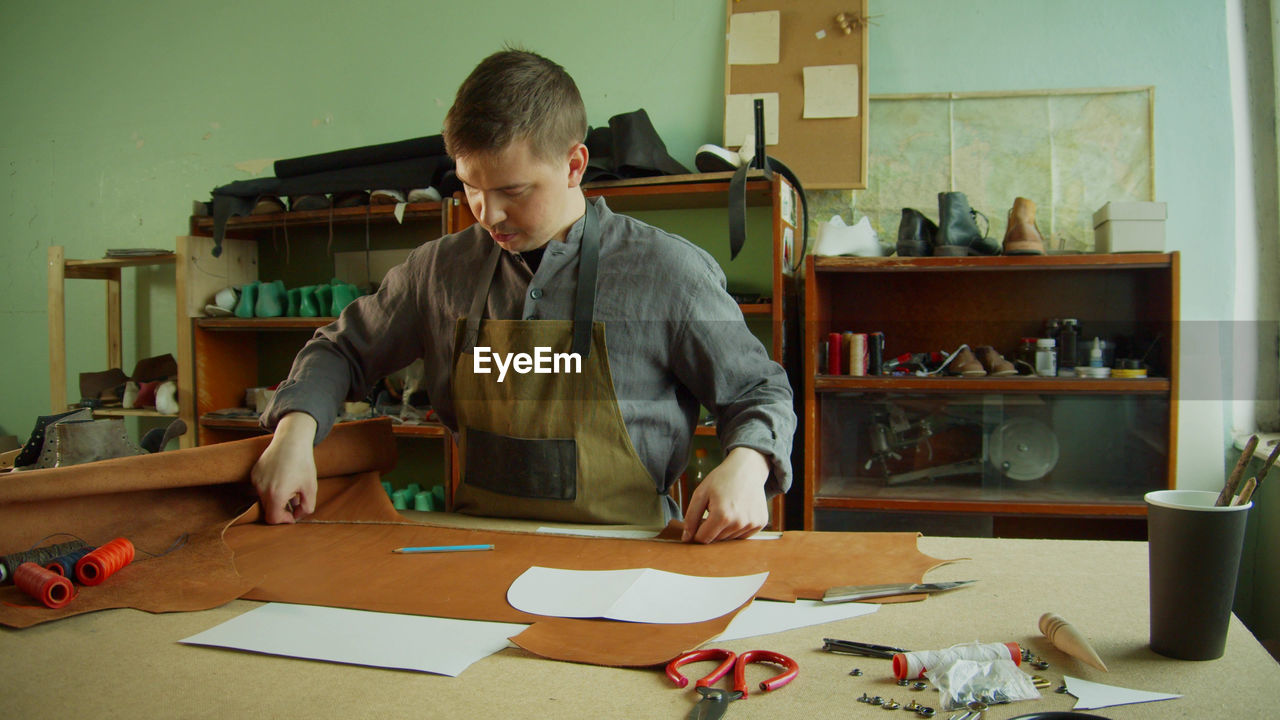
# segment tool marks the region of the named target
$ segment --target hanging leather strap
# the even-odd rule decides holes
[[[801,238],[800,253],[794,256],[792,271],[798,269],[808,251],[808,237],[807,233],[809,214],[803,186],[793,171],[780,161],[768,156],[754,158],[752,163],[744,165],[737,170],[731,179],[729,190],[729,210],[728,214],[731,260],[735,258],[744,246],[746,238],[746,192],[748,170],[759,166],[764,169],[765,177],[769,178],[774,171],[780,174],[793,186],[799,198],[803,219],[801,225],[797,230]]]
[[[491,244],[489,254],[485,261],[480,277],[478,288],[468,313],[466,321],[466,332],[462,352],[468,354],[472,352],[478,339],[479,327],[484,312],[489,290],[496,273],[502,250],[495,242]]]
[[[600,247],[598,212],[591,202],[587,201],[579,258],[578,279],[575,301],[572,352],[576,353],[584,360],[589,357],[594,316]]]

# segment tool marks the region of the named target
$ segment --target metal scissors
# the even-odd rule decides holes
[[[749,693],[745,676],[746,666],[754,662],[774,664],[784,668],[783,672],[759,684],[761,691],[771,691],[788,684],[798,675],[798,664],[792,659],[782,654],[766,650],[751,650],[738,655],[731,651],[722,649],[706,649],[687,652],[669,662],[665,671],[668,678],[679,688],[688,687],[689,680],[678,671],[685,664],[706,660],[717,660],[720,664],[709,673],[695,683],[696,690],[702,697],[687,716],[688,720],[717,720],[724,715],[730,702],[747,697]],[[732,691],[710,687],[727,674],[732,667],[734,671],[734,683]]]

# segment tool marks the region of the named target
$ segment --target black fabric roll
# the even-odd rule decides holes
[[[362,166],[376,165],[417,158],[446,155],[443,139],[441,135],[423,137],[287,159],[277,160],[274,164],[274,171],[277,178],[289,178]]]

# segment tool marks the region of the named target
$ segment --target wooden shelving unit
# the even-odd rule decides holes
[[[107,258],[95,260],[67,259],[64,246],[50,246],[48,250],[48,308],[49,342],[50,404],[52,413],[67,410],[66,305],[65,281],[69,279],[83,279],[102,280],[106,282],[105,317],[107,348],[105,366],[93,369],[123,368],[121,297],[122,269],[130,267],[163,266],[176,264],[176,254],[158,254],[120,258]],[[172,418],[179,417],[145,409],[101,408],[94,410],[94,415],[101,417],[131,417]],[[184,448],[192,445],[192,432],[180,437],[180,443]]]
[[[1143,519],[1142,491],[1174,487],[1177,425],[1179,258],[1174,254],[1156,254],[933,258],[807,258],[805,275],[804,414],[805,473],[804,528],[819,529],[818,516],[833,518],[831,511],[852,511],[860,517],[990,516],[997,534],[1004,523],[1025,534],[1032,518],[1051,519],[1054,533],[1071,532],[1072,522],[1096,521],[1088,532],[1106,532],[1105,522]],[[1146,348],[1150,377],[1139,379],[1015,376],[1005,377],[885,376],[855,377],[829,374],[817,348],[830,332],[884,332],[886,360],[904,353],[953,350],[960,345],[992,345],[1010,359],[1020,337],[1040,337],[1046,319],[1078,317],[1086,337],[1129,338]],[[990,452],[992,431],[1021,416],[1050,428],[1061,453],[1044,477],[1013,479],[993,464]],[[920,440],[914,443],[908,421],[919,421]]]

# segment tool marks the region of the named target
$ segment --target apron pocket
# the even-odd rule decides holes
[[[489,491],[506,495],[539,499],[572,500],[576,498],[577,451],[575,439],[537,438],[520,438],[466,428],[465,483]]]

